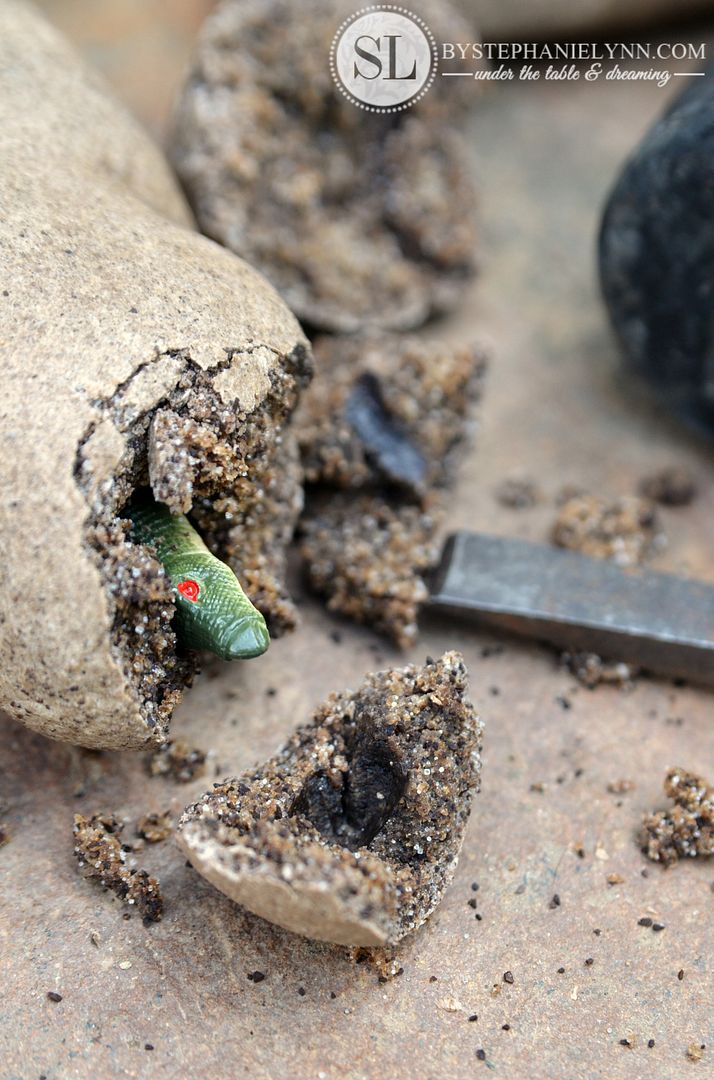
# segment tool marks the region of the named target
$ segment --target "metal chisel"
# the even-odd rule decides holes
[[[651,672],[714,685],[714,585],[649,570],[620,568],[615,564],[551,546],[510,538],[460,532],[449,537],[432,580],[428,609],[453,614],[572,650],[598,653],[603,658],[632,663]]]

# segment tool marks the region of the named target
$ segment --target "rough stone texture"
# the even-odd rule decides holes
[[[552,541],[557,545],[596,558],[611,559],[622,567],[641,564],[664,540],[653,503],[637,496],[622,496],[610,502],[593,495],[580,495],[566,501],[559,510],[551,532]]]
[[[316,712],[310,724],[298,729],[278,755],[250,772],[218,784],[185,812],[179,827],[178,841],[196,869],[228,896],[271,921],[306,936],[347,945],[391,945],[421,925],[438,904],[455,871],[474,792],[478,789],[482,727],[466,695],[466,671],[458,653],[448,653],[421,666],[370,674],[357,691],[334,692]]]
[[[645,852],[650,859],[669,865],[677,862],[679,858],[713,856],[714,852],[714,788],[702,777],[680,768],[673,768],[668,771],[664,784],[665,794],[674,802],[671,808],[645,815],[641,832],[641,841]]]
[[[697,78],[653,126],[627,162],[607,202],[600,235],[600,269],[602,286],[613,323],[632,368],[654,385],[663,405],[711,432],[714,427],[714,359],[710,297],[714,284],[714,239],[709,225],[714,209],[714,77]]]
[[[71,816],[109,806],[131,822],[151,810],[178,812],[210,786],[205,776],[185,785],[147,777],[141,754],[89,754],[43,738],[12,721],[2,721],[3,811],[10,838],[0,850],[0,944],[3,976],[0,1057],[8,1075],[88,1078],[250,1074],[261,1080],[285,1073],[310,1080],[381,1080],[386,1075],[432,1078],[606,1076],[611,1080],[702,1077],[712,1048],[711,860],[685,859],[667,871],[641,856],[636,835],[643,813],[663,804],[661,781],[674,763],[714,777],[712,693],[643,677],[630,694],[611,686],[580,689],[550,651],[449,620],[424,619],[420,645],[404,657],[363,627],[340,627],[317,601],[301,600],[302,632],[284,637],[253,665],[216,667],[187,694],[172,723],[176,737],[215,753],[219,778],[252,769],[271,754],[336,686],[358,686],[366,672],[458,648],[469,668],[472,696],[487,724],[482,789],[466,833],[456,877],[435,914],[396,948],[396,977],[383,984],[372,961],[352,965],[343,949],[305,940],[245,912],[195,873],[170,841],[145,849],[140,863],[163,883],[165,917],[151,928],[77,873],[71,853]],[[676,461],[692,470],[701,494],[689,507],[660,510],[670,545],[654,557],[657,568],[713,579],[714,474],[710,456],[613,380],[618,361],[592,275],[592,247],[599,207],[621,161],[663,105],[663,92],[650,85],[537,85],[500,88],[481,101],[469,142],[488,147],[488,168],[481,164],[484,274],[448,330],[456,339],[484,334],[494,353],[476,451],[461,467],[448,525],[543,541],[552,522],[554,497],[566,485],[614,495],[634,491],[642,476]],[[144,117],[160,124],[162,102],[150,90],[176,44],[177,4],[147,49],[146,12],[155,2],[55,0],[56,17],[73,22],[96,56],[100,13],[143,47],[102,51],[135,95],[145,79]],[[514,513],[492,497],[498,482],[527,470],[545,496],[535,507]],[[627,776],[637,782],[631,792],[610,793],[607,786]],[[659,934],[637,924],[644,915],[667,925]],[[701,1063],[687,1061],[687,1048],[707,1043]],[[59,1005],[46,1000],[49,989],[64,995]]]
[[[211,436],[213,454],[195,471],[180,455],[154,455],[154,478],[164,497],[173,486],[182,507],[192,498],[208,499],[220,520],[214,496],[235,494],[239,504],[224,551],[230,558],[245,533],[265,539],[264,562],[233,560],[278,626],[291,622],[279,576],[279,542],[297,508],[295,477],[286,466],[294,452],[280,431],[306,373],[305,342],[298,325],[267,282],[233,256],[189,230],[190,216],[160,154],[56,33],[29,8],[9,0],[0,11],[0,147],[2,192],[0,330],[3,395],[0,407],[0,509],[6,586],[0,601],[0,705],[45,733],[97,747],[129,747],[160,740],[192,667],[178,656],[170,623],[174,605],[157,563],[145,550],[129,545],[116,513],[145,472],[153,412],[160,403],[191,430],[190,448]],[[275,501],[276,475],[293,489]],[[220,459],[221,440],[231,465]]]
[[[455,461],[472,425],[472,407],[481,397],[486,362],[474,345],[456,345],[408,335],[379,335],[365,338],[318,338],[314,343],[316,376],[303,397],[296,416],[295,423],[306,483],[338,488],[357,489],[382,485],[403,491],[419,500],[425,500],[430,490],[453,481]]]
[[[78,861],[78,867],[85,877],[96,880],[106,889],[115,893],[121,901],[135,908],[146,922],[160,921],[163,911],[163,900],[159,882],[144,870],[131,865],[127,858],[127,851],[131,851],[131,846],[122,842],[123,823],[110,814],[96,814],[88,818],[76,813],[74,820],[74,853]]]
[[[435,536],[441,514],[439,490],[454,482],[456,461],[462,457],[474,424],[473,405],[480,399],[486,362],[477,348],[413,336],[377,335],[364,338],[320,338],[315,344],[317,374],[296,415],[297,438],[308,488],[305,509],[300,521],[301,553],[310,587],[326,598],[330,610],[371,625],[404,647],[416,641],[418,610],[429,594],[423,577],[437,559]]]
[[[313,327],[350,332],[365,326],[404,329],[420,325],[431,314],[453,306],[474,268],[473,193],[457,130],[464,108],[459,88],[434,85],[426,96],[405,113],[371,115],[346,100],[333,83],[328,63],[330,43],[342,20],[356,10],[349,0],[223,0],[202,27],[195,59],[177,110],[171,153],[203,231],[255,264],[271,280],[297,315]],[[430,0],[428,20],[438,39],[464,40],[468,29],[447,0]]]
[[[390,637],[403,648],[417,640],[419,609],[429,596],[424,578],[439,556],[435,535],[439,516],[392,497],[387,499],[374,493],[353,497],[338,492],[323,499],[313,497],[300,523],[300,551],[311,590],[326,598],[328,610],[368,625]]]

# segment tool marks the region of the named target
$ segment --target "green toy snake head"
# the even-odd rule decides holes
[[[192,553],[173,559],[169,575],[176,595],[176,627],[179,638],[188,648],[212,651],[224,660],[245,659],[259,656],[267,650],[270,640],[264,617],[248,600],[230,567],[209,554]]]
[[[270,640],[264,617],[254,606],[244,592],[232,569],[213,555],[185,516],[171,514],[167,507],[153,500],[148,492],[136,495],[125,511],[132,522],[131,538],[136,542],[153,546],[172,585],[176,603],[175,625],[179,642],[188,649],[212,651],[224,660],[245,659],[259,656],[267,650]]]

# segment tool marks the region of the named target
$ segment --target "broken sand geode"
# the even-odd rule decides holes
[[[446,486],[453,478],[454,469],[473,423],[471,411],[482,395],[486,364],[483,353],[472,344],[455,343],[416,335],[396,335],[384,333],[343,338],[322,336],[313,341],[316,375],[302,399],[294,419],[306,484],[342,489],[391,488],[422,504],[433,489]]]
[[[225,894],[257,914],[298,934],[346,945],[376,946],[394,942],[421,925],[437,905],[455,870],[473,795],[479,788],[482,725],[466,695],[468,677],[460,654],[448,651],[438,661],[369,675],[358,691],[333,693],[317,711],[312,722],[298,729],[281,751],[259,768],[216,785],[195,804],[187,808],[179,823],[178,842],[196,869]]]
[[[179,654],[171,624],[175,604],[162,570],[148,548],[128,542],[121,510],[135,487],[150,482],[157,496],[175,510],[189,509],[215,553],[229,561],[276,633],[292,623],[295,615],[282,582],[284,547],[301,503],[297,451],[286,421],[310,372],[309,348],[298,324],[268,282],[237,258],[192,230],[189,212],[162,156],[49,25],[17,0],[0,6],[0,263],[0,361],[4,378],[0,414],[0,535],[4,552],[0,603],[0,708],[47,735],[98,748],[136,748],[164,740],[170,715],[193,671],[192,662]]]
[[[381,115],[345,99],[332,78],[329,63],[331,43],[343,20],[356,14],[352,0],[222,0],[203,23],[193,63],[179,100],[171,153],[203,231],[262,269],[294,311],[312,327],[347,333],[368,326],[402,330],[421,325],[430,315],[454,306],[474,271],[473,192],[466,145],[459,129],[475,87],[456,87],[461,80],[435,80],[427,93],[408,108]],[[466,41],[467,26],[447,0],[430,0],[425,16],[437,40]]]
[[[418,610],[429,594],[423,577],[437,560],[436,533],[440,517],[440,489],[448,487],[473,425],[472,408],[480,397],[487,363],[475,347],[408,335],[375,334],[346,339],[321,337],[315,341],[316,376],[296,412],[295,424],[307,487],[305,508],[300,520],[301,554],[311,589],[326,598],[328,609],[374,627],[405,648],[416,640]]]
[[[418,637],[418,610],[429,596],[425,576],[438,560],[438,547],[435,536],[439,514],[425,511],[394,496],[386,498],[373,491],[354,496],[346,492],[331,492],[309,498],[306,512],[300,521],[300,551],[310,589],[324,598],[328,610],[367,625],[389,637],[403,649],[412,645]]]

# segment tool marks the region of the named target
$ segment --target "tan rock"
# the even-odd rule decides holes
[[[418,326],[430,316],[453,308],[475,270],[474,196],[465,142],[461,136],[465,106],[475,95],[438,78],[428,93],[405,111],[379,115],[357,107],[337,90],[328,65],[332,40],[341,23],[358,9],[348,0],[221,0],[203,24],[192,65],[177,105],[171,154],[203,231],[258,266],[308,326],[347,333],[366,327],[402,330]],[[436,39],[464,40],[469,29],[448,0],[431,0],[424,14]]]
[[[359,690],[332,694],[316,712],[312,722],[300,728],[273,758],[249,773],[217,784],[183,814],[176,839],[196,869],[225,894],[261,916],[299,934],[346,945],[376,946],[393,943],[422,924],[438,904],[455,871],[473,793],[479,788],[482,725],[466,695],[466,671],[460,654],[450,651],[434,662],[369,675]]]
[[[154,413],[160,407],[186,435],[175,453],[162,456],[152,479],[168,501],[186,499],[187,480],[220,553],[232,558],[271,619],[289,624],[291,614],[279,580],[285,525],[298,503],[291,439],[278,436],[310,364],[298,323],[263,278],[235,257],[191,230],[190,214],[160,153],[51,28],[30,7],[8,0],[0,7],[0,256],[0,361],[4,378],[0,412],[0,532],[3,547],[2,594],[0,598],[0,706],[40,732],[95,748],[135,747],[163,740],[171,712],[191,674],[191,665],[178,658],[170,622],[174,603],[159,567],[147,551],[128,544],[117,514],[135,486],[148,481],[148,450]],[[202,446],[212,438],[220,449],[203,458]],[[247,543],[245,519],[254,518]]]

